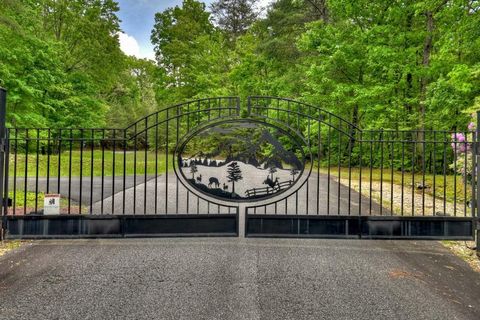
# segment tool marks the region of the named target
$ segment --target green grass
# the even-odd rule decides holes
[[[114,153],[110,150],[102,152],[100,149],[93,152],[93,177],[103,176],[124,175],[124,160],[126,169],[125,175],[133,175],[136,167],[136,174],[145,174],[145,154],[142,150],[137,152],[135,162],[135,156],[133,152],[127,152],[125,159],[123,152]],[[59,155],[39,155],[29,154],[28,157],[24,154],[17,154],[16,169],[14,165],[15,161],[15,156],[11,154],[9,165],[9,174],[12,179],[16,170],[16,177],[25,177],[25,168],[26,158],[28,158],[27,177],[36,177],[37,173],[37,159],[38,161],[38,177],[47,177],[47,169],[49,166],[49,177],[58,177],[59,161]],[[82,170],[82,176],[87,177],[92,176],[92,155],[91,151],[84,151],[82,155],[79,151],[72,151],[71,156],[69,152],[62,152],[60,159],[60,176],[65,177],[70,176],[70,169],[72,177],[79,177]],[[157,152],[158,162],[155,161],[155,152],[147,152],[147,174],[155,174],[155,164],[159,174],[166,172],[166,156],[164,152]],[[168,160],[168,166],[170,172],[173,169],[171,155]]]
[[[435,192],[435,197],[443,199],[445,194],[445,199],[450,202],[456,200],[462,203],[465,196],[465,190],[467,194],[467,199],[469,199],[471,195],[471,185],[467,182],[467,189],[464,188],[464,182],[461,176],[450,175],[446,175],[444,180],[443,175],[439,175],[425,174],[425,184],[431,188],[425,189],[425,193],[433,196]],[[372,169],[371,181],[391,183],[398,185],[402,185],[402,183],[407,187],[415,186],[418,183],[423,183],[423,175],[420,173],[415,173],[414,178],[411,172],[405,172],[402,179],[402,172],[393,170],[393,177],[390,169],[386,169],[382,170],[378,169]],[[360,168],[352,168],[350,172],[352,181],[359,181],[360,175]],[[362,181],[370,181],[370,168],[362,168]],[[349,169],[342,167],[340,171],[341,179],[349,179]],[[331,167],[330,172],[331,176],[339,177],[338,167]],[[320,172],[326,174],[329,168],[320,168]],[[435,180],[435,189],[433,188],[434,184],[434,178]],[[455,179],[456,181],[456,189],[455,186]]]
[[[9,192],[9,198],[11,198],[13,204],[13,200],[16,200],[15,201],[15,205],[17,208],[20,207],[24,207],[25,203],[27,204],[27,208],[34,208],[35,206],[36,193],[34,192],[27,192],[26,195],[26,199],[25,196],[25,192],[21,191],[16,191],[15,194],[15,199],[12,199],[14,195],[13,192]],[[44,193],[39,192],[38,195],[38,205],[39,207],[43,207],[44,197]]]

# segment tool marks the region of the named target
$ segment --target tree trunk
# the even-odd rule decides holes
[[[350,135],[350,142],[348,146],[348,154],[350,155],[352,152],[355,144],[356,138],[356,129],[354,126],[359,126],[358,125],[359,115],[359,107],[356,103],[353,109],[352,122],[353,126],[351,126]]]
[[[433,14],[430,10],[425,13],[426,19],[426,29],[427,33],[424,42],[422,60],[422,66],[424,71],[428,69],[430,64],[431,53],[433,46],[433,41],[434,21]],[[426,95],[426,91],[428,83],[428,74],[423,74],[420,81],[420,127],[423,131],[425,128],[425,116],[426,110],[425,105]]]
[[[431,53],[433,46],[434,16],[432,11],[425,12],[426,22],[426,35],[424,41],[422,59],[422,65],[424,73],[422,75],[420,81],[420,88],[419,111],[420,115],[419,122],[420,120],[419,127],[420,130],[417,135],[417,141],[420,143],[417,143],[418,159],[417,165],[418,163],[419,167],[424,160],[423,157],[424,149],[425,131],[426,97],[426,93],[428,82],[428,73],[427,71],[430,65],[430,61]]]
[[[357,131],[356,127],[359,127],[359,107],[358,103],[355,103],[352,113],[352,125],[350,128],[350,140],[348,146],[347,145],[348,156],[351,155],[352,151],[353,151],[356,139],[356,131]],[[364,80],[363,73],[363,67],[360,67],[359,73],[358,76],[358,82],[360,85],[364,85],[363,80]]]

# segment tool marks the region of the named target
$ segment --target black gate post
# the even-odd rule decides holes
[[[479,177],[480,169],[480,139],[480,111],[477,111],[476,116],[477,124],[475,130],[473,134],[472,145],[472,198],[472,203],[471,205],[472,209],[473,229],[473,234],[476,239],[476,244],[477,254],[480,258],[480,232],[478,220],[479,216],[480,200],[480,181]]]
[[[476,234],[476,242],[477,256],[480,256],[480,226],[479,221],[480,195],[480,163],[479,159],[480,151],[480,111],[477,111],[477,123],[473,140],[474,142],[473,152],[472,177],[472,182],[474,185],[472,197],[476,200],[472,204],[473,210],[472,210],[474,230],[474,237]]]
[[[6,124],[5,126],[6,118],[6,97],[7,93],[5,89],[0,88],[0,195],[1,199],[0,204],[0,215],[3,217],[0,220],[0,240],[3,240],[4,232],[4,207],[7,206],[7,200],[4,195],[4,181],[5,155],[5,150],[7,141],[6,132]]]

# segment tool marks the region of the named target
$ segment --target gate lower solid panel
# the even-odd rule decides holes
[[[475,220],[470,218],[414,217],[366,217],[338,216],[308,216],[302,215],[298,216],[286,215],[247,215],[246,232],[246,237],[290,237],[313,238],[352,238],[375,239],[426,239],[465,240],[474,240],[475,230]]]
[[[134,216],[130,215],[120,216],[90,216],[74,215],[66,216],[62,215],[56,217],[39,216],[7,217],[6,222],[8,232],[6,236],[10,239],[86,238],[109,237],[137,237],[141,236],[154,237],[171,237],[175,236],[182,237],[207,236],[238,236],[238,215],[200,215],[190,216],[184,215]]]

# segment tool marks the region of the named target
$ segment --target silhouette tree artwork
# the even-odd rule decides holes
[[[292,168],[290,171],[290,175],[292,176],[292,181],[295,181],[295,177],[299,172],[296,168]]]
[[[227,168],[228,175],[227,176],[227,180],[230,182],[232,182],[232,196],[235,192],[235,182],[236,182],[243,179],[242,173],[240,167],[237,162],[233,162],[229,164]]]
[[[192,179],[195,179],[195,173],[199,171],[198,170],[197,166],[195,162],[192,162],[190,166],[190,172],[192,175]]]
[[[273,166],[272,165],[269,169],[269,172],[271,176],[271,180],[275,179],[274,178],[274,173],[278,172],[277,171],[277,169]]]

